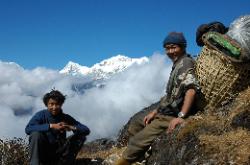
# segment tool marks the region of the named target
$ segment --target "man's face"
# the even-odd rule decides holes
[[[62,105],[57,102],[57,101],[50,98],[47,105],[48,111],[54,116],[58,115],[61,111],[61,109]]]
[[[165,49],[166,53],[168,56],[173,62],[177,60],[179,56],[183,55],[184,51],[182,47],[178,45],[174,44],[169,44],[165,46]]]

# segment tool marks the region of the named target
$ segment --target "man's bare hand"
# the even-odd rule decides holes
[[[156,110],[153,111],[149,113],[149,114],[144,117],[144,124],[145,126],[151,122],[154,118],[156,116],[157,112]]]
[[[175,118],[171,120],[168,127],[167,132],[167,133],[171,133],[176,127],[178,125],[184,122],[184,119],[180,118]]]
[[[69,125],[65,124],[67,125],[64,125],[66,131],[75,131],[76,129],[76,127],[75,126]]]
[[[50,128],[53,129],[58,130],[62,132],[67,131],[72,131],[76,130],[76,127],[71,125],[68,125],[68,124],[64,122],[59,122],[61,123],[51,124],[50,123]]]
[[[53,129],[63,131],[65,130],[65,124],[67,123],[61,122],[60,123],[50,124],[50,128]]]

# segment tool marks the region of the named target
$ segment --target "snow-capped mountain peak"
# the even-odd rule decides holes
[[[140,64],[144,63],[148,61],[148,59],[147,57],[137,58],[130,58],[122,55],[118,55],[113,57],[112,57],[108,59],[104,60],[99,63],[96,64],[91,68],[93,72],[99,71],[112,74],[112,73],[116,73],[122,71],[127,68],[134,64]]]
[[[72,62],[73,61],[68,62],[68,64],[59,72],[61,73],[75,75],[91,75],[95,77],[95,79],[103,79],[108,78],[114,74],[119,72],[123,71],[132,65],[136,64],[139,65],[143,64],[149,61],[150,60],[146,57],[136,58],[131,58],[121,55],[116,55],[118,56],[114,56],[108,59],[106,59],[96,64],[91,67],[81,66],[80,64]]]
[[[90,70],[91,69],[85,66],[81,66],[80,64],[70,61],[69,61],[65,67],[59,72],[63,74],[64,74],[79,75],[77,74],[87,75],[89,72]]]

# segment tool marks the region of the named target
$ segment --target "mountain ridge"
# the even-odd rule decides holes
[[[118,55],[112,57],[95,64],[91,67],[83,66],[79,64],[72,61],[69,61],[65,67],[61,70],[60,69],[59,73],[64,74],[69,74],[75,76],[85,76],[89,75],[94,77],[96,79],[106,79],[117,73],[121,72],[133,65],[140,65],[149,62],[149,58],[144,56],[145,57],[137,58],[132,58],[122,55],[118,54]]]

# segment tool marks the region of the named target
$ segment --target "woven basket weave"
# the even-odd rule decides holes
[[[197,57],[195,71],[199,82],[201,87],[201,90],[204,96],[207,103],[207,107],[216,108],[227,102],[241,91],[247,88],[250,84],[250,63],[242,63],[234,62],[219,50],[217,50],[209,45],[209,43],[205,43],[205,45],[202,50],[199,56]]]

